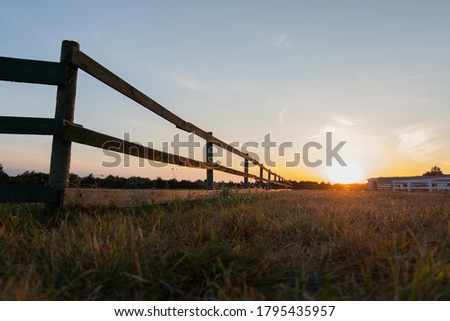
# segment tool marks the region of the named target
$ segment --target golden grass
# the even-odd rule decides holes
[[[450,194],[310,191],[295,191],[246,195],[228,195],[217,199],[192,202],[174,202],[170,204],[124,210],[117,209],[84,211],[80,209],[72,209],[60,215],[55,226],[43,223],[41,208],[35,205],[22,206],[0,205],[0,300],[202,300],[209,299],[232,300],[450,300]]]

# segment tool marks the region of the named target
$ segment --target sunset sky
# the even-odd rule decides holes
[[[293,146],[282,155],[274,147],[270,156],[276,164],[276,171],[288,179],[339,182],[364,182],[367,177],[382,176],[420,175],[435,165],[450,174],[450,1],[383,0],[369,1],[344,0],[250,1],[19,1],[0,0],[0,56],[58,61],[61,42],[66,39],[78,41],[81,50],[179,116],[227,142],[258,142],[260,147],[249,149],[264,159],[262,144],[267,133],[275,143],[292,142]],[[132,140],[146,145],[151,142],[160,150],[164,141],[171,142],[177,132],[184,141],[188,137],[171,124],[80,71],[78,81],[75,121],[87,128],[118,137],[128,132]],[[156,168],[148,164],[140,169],[138,160],[132,160],[131,167],[104,168],[100,163],[110,160],[101,150],[73,144],[71,171],[79,174],[141,176],[186,179],[204,179],[204,171],[170,166]],[[8,174],[18,174],[26,169],[48,172],[52,137],[0,135],[0,160]],[[56,88],[49,86],[0,82],[0,115],[50,117],[54,115]],[[285,164],[309,142],[319,142],[324,148],[308,155],[311,161],[324,160],[321,166],[311,168],[302,163],[288,168]],[[349,166],[343,168],[335,160],[332,167],[325,166],[325,133],[332,132],[334,146],[340,141],[347,141],[338,153]],[[216,179],[237,179],[233,176],[217,174]],[[200,148],[195,155],[198,160],[203,158]],[[239,160],[234,158],[233,166],[239,169]]]

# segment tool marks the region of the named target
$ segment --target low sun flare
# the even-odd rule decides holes
[[[325,172],[325,176],[330,182],[335,183],[347,184],[354,183],[358,183],[364,180],[364,172],[362,166],[358,164],[352,163],[348,163],[347,166],[340,166],[338,163],[332,166],[326,167]]]

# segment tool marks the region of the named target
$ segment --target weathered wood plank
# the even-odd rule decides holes
[[[260,172],[259,183],[259,187],[262,187],[263,186],[263,182],[264,178],[263,175],[264,171],[263,170],[263,166],[260,166]]]
[[[140,144],[127,141],[97,132],[65,122],[65,125],[62,131],[61,138],[67,141],[71,141],[103,149],[117,152],[137,157],[181,166],[206,169],[208,164],[204,162],[200,162],[195,160],[146,147]]]
[[[16,58],[0,57],[0,80],[17,82],[32,83],[51,85],[66,85],[66,77],[67,67],[60,63],[43,61],[19,59]]]
[[[62,123],[57,122],[54,118],[45,118],[23,117],[0,116],[0,133],[5,134],[19,134],[42,135],[56,135],[62,127]]]
[[[62,42],[60,57],[60,62],[65,65],[67,69],[65,83],[68,85],[59,85],[57,91],[55,113],[55,120],[62,123],[66,120],[72,122],[74,119],[78,68],[70,62],[73,51],[79,49],[79,44],[75,42],[66,40]],[[53,187],[61,190],[66,187],[68,187],[71,155],[71,142],[63,140],[59,135],[53,135],[49,179],[49,184]],[[56,212],[58,208],[62,206],[59,199],[57,203],[47,205],[49,212]]]
[[[140,144],[127,141],[111,136],[99,133],[73,124],[69,122],[65,121],[61,136],[62,139],[94,147],[112,151],[155,161],[187,167],[203,169],[211,169],[229,173],[238,176],[247,176],[250,178],[258,178],[255,175],[249,174],[230,168],[222,166],[218,164],[199,161],[146,147]]]
[[[170,122],[179,128],[192,133],[229,151],[241,157],[246,158],[258,165],[258,161],[250,157],[234,147],[224,142],[198,127],[184,120],[167,109],[140,91],[82,52],[80,51],[75,51],[72,57],[72,62],[86,72],[104,83],[114,89],[151,111]]]
[[[213,163],[213,144],[210,142],[206,142],[205,151],[205,161],[209,163]],[[213,190],[214,188],[214,183],[213,185],[214,180],[213,176],[213,170],[211,169],[207,169],[206,172],[206,189],[209,190]],[[208,133],[212,135],[212,131]]]
[[[40,202],[56,202],[58,199],[58,191],[50,186],[30,185],[6,185],[2,184],[0,187],[0,203]]]
[[[244,176],[244,188],[248,188],[249,187],[248,183],[249,185],[248,177],[249,179],[248,175],[249,167],[248,168],[249,164],[248,159],[245,159],[244,162],[244,174],[245,172],[246,176]]]

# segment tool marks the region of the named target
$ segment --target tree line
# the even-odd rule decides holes
[[[128,178],[112,175],[97,177],[92,174],[82,177],[76,174],[71,173],[69,177],[69,187],[76,188],[98,188],[121,189],[205,189],[206,184],[206,180],[196,180],[196,181],[172,179],[166,180],[159,177],[155,179],[134,176]],[[2,164],[0,162],[0,184],[46,185],[49,180],[49,174],[40,172],[30,171],[25,171],[24,173],[14,176],[10,176],[4,172]],[[332,184],[328,182],[304,181],[300,181],[290,180],[294,189],[336,190],[361,190],[365,188],[365,184]],[[232,181],[226,182],[222,181],[220,182],[214,182],[214,188],[220,189],[227,188],[242,188],[245,183]],[[430,170],[423,174],[423,176],[436,176],[443,175],[442,170],[437,166],[433,166]],[[249,182],[249,188],[257,187],[259,182]]]
[[[195,181],[183,180],[179,181],[175,179],[165,180],[159,177],[155,179],[134,176],[128,178],[117,176],[109,175],[105,177],[97,177],[92,174],[83,177],[72,173],[69,176],[69,187],[74,188],[97,188],[120,189],[194,189],[202,189],[205,185],[204,181],[200,180]],[[23,173],[16,176],[8,176],[5,172],[1,171],[0,174],[0,183],[5,184],[10,184],[14,185],[18,184],[31,185],[46,185],[49,181],[49,174],[40,172],[30,171],[26,171]]]
[[[72,173],[69,176],[69,187],[74,188],[94,188],[117,189],[204,189],[206,185],[206,180],[199,179],[194,181],[186,180],[169,179],[167,180],[160,177],[153,179],[135,176],[127,178],[113,175],[104,176],[94,176],[92,173],[86,176],[82,176]],[[20,184],[27,185],[46,185],[49,181],[49,174],[41,172],[29,171],[28,170],[21,174],[14,176],[10,176],[4,171],[0,162],[0,184],[7,184],[16,185]],[[223,181],[214,183],[214,188],[238,188],[243,187],[243,182],[236,182],[230,181],[228,182]],[[254,182],[249,186],[254,187]]]
[[[199,179],[195,181],[171,179],[166,180],[159,177],[155,179],[134,176],[128,178],[111,175],[105,177],[101,176],[94,176],[92,173],[84,177],[71,173],[69,176],[69,187],[74,188],[93,188],[116,189],[204,189],[207,181]],[[41,172],[27,171],[21,174],[14,176],[10,176],[4,172],[0,163],[0,184],[9,184],[16,185],[20,184],[27,185],[46,185],[49,181],[49,174]],[[298,181],[290,180],[294,189],[313,189],[317,190],[340,189],[353,189],[363,187],[363,184],[347,184],[345,185],[311,181]],[[235,188],[243,188],[244,182],[224,181],[219,182],[214,182],[214,188],[218,189]],[[249,183],[249,187],[253,188],[258,186],[259,182],[254,181]]]

